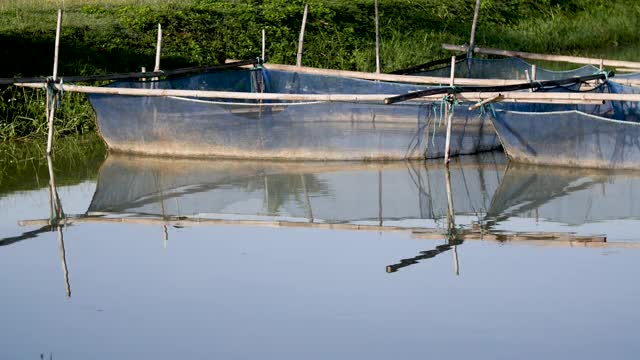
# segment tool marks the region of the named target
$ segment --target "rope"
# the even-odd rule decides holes
[[[50,109],[53,104],[55,100],[56,90],[54,86],[54,82],[53,77],[50,76],[46,78],[46,84],[47,104],[48,108]],[[47,114],[48,118],[49,114]]]
[[[277,106],[287,106],[310,105],[315,104],[326,103],[323,101],[301,102],[296,102],[268,103],[255,103],[233,102],[216,101],[191,98],[172,96],[168,96],[168,98],[185,101],[200,103],[212,104],[219,105],[228,105],[254,107]]]
[[[597,75],[604,75],[605,77],[604,82],[608,81],[610,75],[612,75],[608,72],[610,71],[600,70],[594,74]]]
[[[64,93],[64,86],[63,88],[64,82],[62,77],[60,77],[59,80],[59,90],[56,94],[56,104],[59,109],[61,108],[62,102],[61,103]]]

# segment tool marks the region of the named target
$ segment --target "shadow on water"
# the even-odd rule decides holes
[[[67,297],[71,295],[63,235],[65,227],[91,223],[161,226],[164,242],[169,240],[169,229],[196,226],[262,226],[284,228],[312,228],[351,231],[408,232],[413,238],[445,242],[385,267],[389,274],[449,251],[453,251],[454,273],[459,275],[458,246],[470,240],[479,240],[551,246],[611,247],[639,248],[640,242],[608,242],[606,234],[579,234],[575,231],[557,231],[552,227],[538,226],[534,232],[521,231],[520,225],[509,225],[513,219],[577,226],[612,220],[639,219],[640,207],[633,204],[633,192],[640,182],[640,173],[537,167],[509,164],[501,152],[455,158],[448,169],[440,161],[375,163],[369,162],[279,162],[183,159],[166,159],[110,154],[101,166],[97,178],[96,190],[84,214],[65,215],[58,193],[53,159],[46,157],[50,210],[50,219],[20,221],[20,225],[38,227],[17,236],[0,239],[0,246],[6,246],[53,231],[57,232]],[[66,185],[94,178],[89,163],[80,162],[82,171],[64,177]],[[11,190],[7,188],[4,196],[11,196]],[[16,183],[15,190],[24,188]],[[23,177],[34,175],[27,171]]]

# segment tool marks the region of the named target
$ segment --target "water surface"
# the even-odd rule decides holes
[[[401,357],[498,359],[525,358],[632,359],[640,350],[637,340],[640,244],[637,234],[640,206],[635,203],[640,174],[512,165],[498,152],[454,159],[449,171],[438,161],[423,163],[300,163],[158,159],[114,154],[91,157],[70,166],[60,155],[52,161],[60,207],[51,195],[46,159],[30,167],[16,167],[12,176],[20,181],[5,182],[0,193],[0,270],[4,292],[0,300],[0,358],[15,359],[53,359],[297,358],[360,358],[385,359]]]

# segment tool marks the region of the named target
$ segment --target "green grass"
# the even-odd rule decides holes
[[[150,68],[154,65],[157,23],[163,26],[162,68],[168,69],[186,66],[222,63],[226,58],[243,59],[260,56],[260,32],[265,28],[267,36],[267,54],[271,62],[295,64],[297,42],[304,3],[309,2],[310,10],[305,40],[304,65],[340,69],[372,71],[375,65],[373,14],[373,0],[103,0],[14,0],[0,3],[0,42],[9,56],[3,59],[0,77],[47,75],[52,73],[52,58],[57,7],[65,9],[60,54],[60,72],[62,76],[139,70],[143,66]],[[619,53],[620,59],[635,60],[640,51],[640,2],[621,0],[483,0],[476,40],[476,45],[534,52],[591,55],[628,47],[636,50]],[[382,70],[386,72],[450,55],[439,47],[442,42],[467,43],[475,0],[380,0]],[[44,101],[38,92],[0,88],[0,139],[39,135],[44,131]],[[56,122],[57,135],[91,132],[95,128],[95,120],[88,104],[82,96],[66,94]]]

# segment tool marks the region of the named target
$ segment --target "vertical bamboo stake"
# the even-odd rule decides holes
[[[604,59],[600,59],[599,69],[601,72],[604,68]]]
[[[532,81],[536,81],[537,79],[537,65],[533,64],[532,66],[531,77]]]
[[[52,150],[53,136],[53,132],[55,109],[55,103],[54,99],[55,95],[55,90],[48,90],[47,101],[51,98],[51,103],[48,109],[49,111],[47,115],[48,125],[47,150],[47,154],[51,154]],[[55,44],[54,54],[53,77],[53,82],[57,81],[58,69],[59,47],[61,30],[62,22],[62,9],[58,10]],[[53,94],[49,93],[49,91],[53,91]]]
[[[444,157],[445,165],[448,167],[450,159],[449,160],[450,149],[452,121],[452,117],[448,109],[450,105],[449,104],[445,104],[447,110],[445,113],[447,125],[446,133],[445,148],[445,152]],[[451,60],[450,81],[450,86],[453,87],[455,82],[455,71],[456,57],[452,56]],[[453,109],[450,110],[453,111]]]
[[[303,48],[304,36],[307,18],[308,12],[308,4],[305,4],[303,16],[301,29],[299,39],[297,56],[297,60],[296,65],[298,66],[302,66],[302,60]]]
[[[375,0],[374,6],[375,8],[375,20],[376,52],[376,73],[380,73],[381,72],[380,61],[380,46],[379,25],[379,17],[378,4],[378,0]]]
[[[265,62],[266,54],[266,36],[265,29],[262,29],[262,41],[261,54],[262,62]]]
[[[467,57],[472,59],[475,46],[475,34],[477,27],[477,23],[479,12],[481,0],[476,0],[474,15],[471,32],[470,39],[469,47],[467,53]]]
[[[160,71],[160,58],[162,43],[162,31],[161,24],[158,24],[157,44],[156,53],[155,63],[154,72],[156,72]]]
[[[452,56],[451,61],[450,80],[450,87],[453,87],[454,85],[455,74],[456,56]]]

